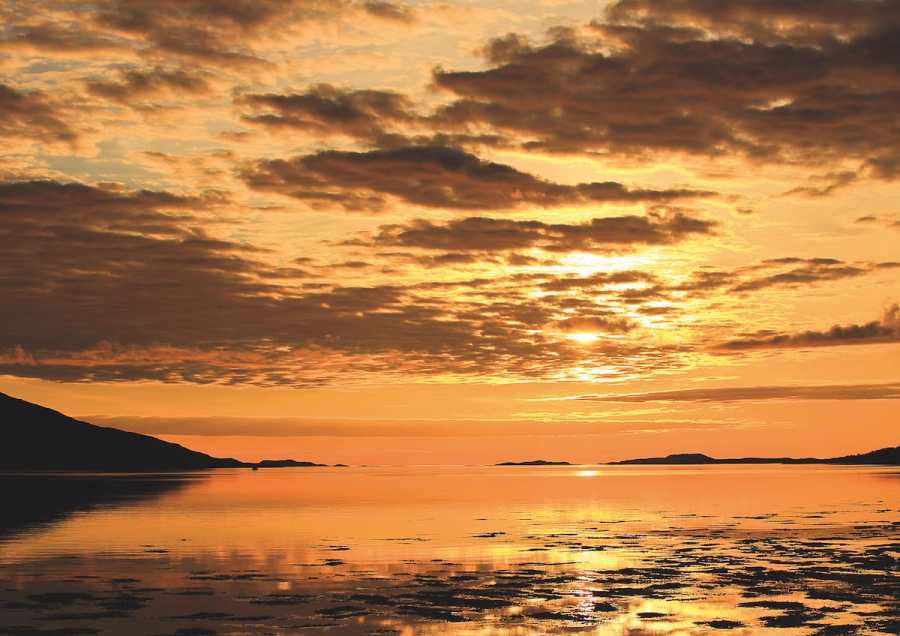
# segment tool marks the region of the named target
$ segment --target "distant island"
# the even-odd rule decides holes
[[[862,454],[828,458],[799,458],[781,457],[777,458],[761,457],[727,458],[723,459],[715,458],[700,453],[680,454],[673,454],[663,457],[642,458],[608,462],[607,465],[699,465],[722,464],[820,464],[843,465],[900,465],[900,446],[876,450]]]
[[[523,461],[519,462],[508,461],[495,464],[495,466],[548,466],[569,465],[573,465],[569,462],[563,461],[556,461],[542,460],[538,459],[538,460]]]
[[[260,468],[298,467],[322,467],[329,466],[326,464],[322,464],[306,461],[298,461],[291,459],[284,459],[280,460],[261,460],[254,465]]]
[[[71,418],[57,411],[0,393],[0,424],[4,441],[0,446],[0,470],[13,471],[70,470],[104,472],[158,472],[223,468],[240,468],[315,467],[326,465],[312,462],[289,460],[263,460],[257,463],[243,462],[233,458],[219,458],[150,436],[91,424]]]

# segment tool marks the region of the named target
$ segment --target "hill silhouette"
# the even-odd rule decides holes
[[[822,458],[758,457],[732,458],[718,459],[700,453],[680,454],[674,454],[662,457],[641,458],[607,462],[612,465],[697,465],[720,464],[826,464],[849,465],[900,465],[900,446],[880,449],[862,454],[820,459]]]
[[[247,464],[231,458],[216,458],[151,436],[98,426],[74,419],[54,410],[0,393],[0,419],[3,442],[0,446],[0,470],[80,470],[113,472],[186,470],[246,466]]]

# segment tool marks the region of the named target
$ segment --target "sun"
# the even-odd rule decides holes
[[[597,333],[587,332],[576,332],[565,335],[567,338],[576,342],[583,344],[589,344],[594,342],[598,340],[599,336]]]

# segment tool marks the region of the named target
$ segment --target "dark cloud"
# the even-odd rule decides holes
[[[577,396],[581,400],[630,403],[653,402],[723,402],[777,400],[783,399],[802,400],[849,400],[900,399],[900,383],[883,384],[831,385],[807,386],[762,386],[705,388],[625,394],[600,394]]]
[[[403,23],[412,23],[415,19],[411,10],[404,6],[382,0],[369,0],[362,5],[364,10],[370,14],[383,19],[395,21]]]
[[[192,219],[184,210],[203,207],[204,198],[183,196],[161,191],[127,191],[115,185],[97,186],[43,180],[45,181],[0,182],[0,211],[6,224],[38,225],[45,226],[55,223],[109,228],[138,232],[169,234],[177,232],[177,222]],[[174,215],[164,214],[163,210],[179,211]]]
[[[825,197],[858,181],[860,177],[860,173],[853,171],[843,171],[839,172],[833,172],[822,175],[813,176],[810,180],[812,185],[795,187],[784,194],[788,195],[799,195],[811,197]]]
[[[731,33],[754,39],[777,41],[787,40],[813,43],[840,34],[848,36],[864,33],[883,27],[885,23],[900,21],[900,10],[894,2],[877,0],[860,2],[844,0],[796,0],[789,2],[778,0],[748,0],[738,3],[730,3],[717,0],[619,0],[609,8],[610,18],[626,21],[649,21],[657,23],[685,22],[693,26],[717,32]]]
[[[894,0],[859,2],[818,1],[725,3],[708,0],[657,2],[623,0],[612,5],[605,19],[592,24],[590,35],[576,37],[571,31],[559,30],[548,44],[535,44],[515,33],[495,40],[484,47],[489,69],[474,71],[435,70],[434,84],[455,98],[433,115],[434,125],[452,130],[489,129],[515,136],[524,147],[545,151],[637,155],[669,152],[713,156],[738,153],[755,160],[804,162],[810,164],[853,159],[877,176],[894,179],[900,166],[900,133],[893,122],[900,104],[900,12]]]
[[[610,274],[600,273],[585,277],[558,277],[540,284],[544,290],[560,291],[601,286],[613,283],[639,283],[617,293],[622,301],[672,300],[679,301],[691,298],[706,298],[716,293],[729,292],[739,292],[745,294],[767,291],[780,288],[793,289],[818,285],[834,281],[891,271],[900,268],[900,263],[859,261],[850,263],[838,259],[819,257],[812,258],[782,257],[729,269],[704,267],[696,270],[682,278],[667,279],[644,272],[627,271]]]
[[[542,283],[542,289],[558,291],[571,289],[588,288],[614,283],[643,283],[647,285],[624,289],[620,295],[623,300],[703,298],[717,292],[736,292],[747,293],[765,291],[774,288],[792,288],[812,286],[828,282],[894,270],[900,267],[896,262],[870,262],[862,261],[850,263],[838,259],[818,257],[814,258],[782,257],[728,269],[699,268],[681,279],[667,280],[646,272],[627,271],[610,274],[600,273],[585,277],[560,277]]]
[[[77,140],[77,135],[65,120],[61,106],[44,93],[37,91],[22,91],[0,82],[0,138],[32,140],[48,143],[58,142],[71,143]]]
[[[855,223],[867,225],[879,225],[893,229],[900,229],[900,218],[896,215],[866,215],[856,219]]]
[[[874,272],[897,267],[896,263],[889,262],[877,263],[848,263],[837,259],[827,258],[817,258],[805,259],[792,257],[763,261],[761,268],[788,266],[787,270],[761,276],[750,276],[732,287],[732,291],[739,292],[757,291],[772,287],[793,287],[857,277]]]
[[[865,165],[874,175],[883,179],[890,180],[897,178],[900,174],[900,154],[893,152],[886,152],[885,154],[867,159]]]
[[[704,293],[722,288],[734,282],[740,274],[740,272],[706,269],[701,269],[694,271],[687,279],[670,287],[674,291],[692,293]]]
[[[499,263],[499,259],[495,259],[489,255],[468,253],[450,252],[434,255],[417,255],[407,254],[402,257],[408,260],[429,268],[444,267],[453,267],[463,265],[482,265],[486,264]]]
[[[120,51],[127,48],[127,43],[120,38],[86,30],[83,25],[73,24],[55,24],[51,22],[42,22],[34,24],[14,24],[15,17],[22,17],[19,15],[11,17],[10,27],[4,35],[0,37],[0,47],[7,48],[20,47],[65,54],[84,53],[94,53],[104,51]]]
[[[177,56],[209,64],[222,64],[234,67],[264,64],[264,60],[246,45],[259,31],[288,18],[295,2],[275,0],[263,0],[259,2],[232,2],[221,0],[210,2],[195,0],[107,0],[98,3],[91,18],[96,27],[138,39],[145,44],[145,52]]]
[[[412,101],[407,97],[397,92],[370,90],[346,91],[324,83],[310,87],[305,93],[277,94],[247,94],[236,99],[237,103],[251,109],[254,113],[243,115],[245,121],[278,130],[287,128],[299,130],[324,136],[335,135],[344,135],[373,142],[383,139],[388,135],[387,129],[396,125],[412,121],[415,117],[411,111]]]
[[[108,339],[134,345],[155,342],[183,343],[194,337],[202,339],[202,329],[190,328],[192,310],[203,316],[204,303],[215,303],[223,285],[228,284],[230,293],[264,291],[268,286],[245,279],[263,267],[238,255],[253,249],[206,236],[197,229],[193,213],[209,204],[203,199],[149,191],[130,192],[71,183],[39,181],[0,184],[0,209],[2,244],[0,251],[0,286],[4,297],[16,300],[3,305],[4,325],[2,345],[44,349],[74,349],[90,347]]]
[[[836,325],[825,331],[808,331],[792,334],[757,334],[723,343],[719,348],[729,350],[745,350],[779,348],[800,348],[860,344],[891,343],[900,342],[900,305],[894,304],[886,309],[881,320],[858,325]]]
[[[159,191],[131,191],[116,187],[42,181],[0,183],[0,296],[14,300],[0,305],[0,374],[65,381],[151,381],[312,386],[371,372],[429,376],[440,374],[537,378],[554,376],[576,362],[621,369],[676,364],[676,353],[616,342],[598,342],[588,353],[553,330],[570,317],[605,322],[606,332],[621,333],[632,327],[588,300],[565,304],[533,297],[519,280],[487,279],[454,283],[461,295],[449,297],[446,284],[342,286],[339,280],[318,284],[290,282],[308,274],[309,260],[281,267],[266,261],[274,256],[262,249],[206,235],[200,230],[205,218],[229,202],[216,193],[186,196]],[[342,271],[360,264],[349,260]]]
[[[17,10],[15,1],[7,0],[3,5],[10,17],[2,42],[8,46],[26,46],[44,51],[69,53],[128,48],[145,56],[178,58],[236,69],[270,64],[255,48],[306,24],[332,21],[341,17],[363,16],[396,22],[412,22],[412,14],[402,6],[384,1],[360,2],[353,0],[100,0],[90,3],[59,3],[52,0],[37,0],[30,14]],[[40,22],[29,20],[30,15],[52,16]]]
[[[304,92],[253,94],[239,95],[234,101],[243,109],[242,120],[280,134],[294,130],[319,137],[344,136],[375,148],[400,149],[410,146],[433,147],[456,147],[476,150],[483,147],[503,148],[514,146],[509,140],[499,134],[446,132],[434,128],[432,119],[418,112],[412,99],[398,92],[381,90],[350,90],[326,84],[309,86]]]
[[[335,263],[327,267],[333,268],[352,269],[364,269],[372,267],[372,264],[367,262],[355,260],[353,261],[346,261],[339,263]]]
[[[523,206],[554,207],[566,205],[615,202],[663,202],[676,199],[706,196],[711,193],[686,189],[650,190],[629,188],[617,182],[597,182],[566,185],[550,182],[503,164],[486,161],[459,149],[439,146],[414,146],[363,152],[325,151],[284,160],[261,160],[241,174],[251,188],[277,192],[321,206],[338,206],[348,210],[375,211],[382,209],[390,198],[425,207],[465,210],[486,209],[509,209]]]
[[[127,104],[140,99],[162,95],[205,94],[211,92],[211,86],[202,75],[180,69],[151,68],[147,70],[131,69],[122,71],[118,80],[94,81],[87,83],[87,90],[94,95]]]
[[[574,334],[585,333],[591,334],[602,333],[626,333],[635,328],[635,324],[626,318],[608,315],[598,315],[596,316],[578,316],[561,320],[556,323],[556,327],[564,333]]]
[[[477,217],[472,217],[440,223],[419,219],[407,225],[386,225],[381,227],[372,241],[377,245],[411,247],[433,250],[474,251],[501,251],[534,248],[555,252],[613,250],[635,245],[654,245],[675,243],[695,235],[711,234],[716,222],[691,217],[677,211],[672,214],[651,214],[647,216],[625,216],[598,218],[579,224],[553,224],[540,221],[522,221]]]

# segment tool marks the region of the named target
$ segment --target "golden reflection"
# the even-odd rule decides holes
[[[242,619],[241,634],[295,633],[299,625],[324,627],[334,633],[374,633],[388,625],[399,634],[538,634],[588,630],[596,634],[651,633],[707,633],[709,627],[754,633],[785,618],[773,611],[781,606],[817,612],[823,600],[805,594],[806,578],[786,578],[774,609],[747,600],[749,591],[765,584],[769,569],[784,572],[784,553],[794,554],[800,568],[814,566],[830,551],[878,568],[882,558],[869,550],[873,541],[890,539],[895,511],[883,502],[897,500],[897,472],[885,469],[818,467],[603,467],[604,480],[580,479],[599,475],[602,470],[586,467],[486,467],[221,470],[162,492],[68,516],[0,543],[0,584],[15,578],[0,594],[14,620],[27,620],[35,599],[57,599],[41,594],[63,581],[80,606],[65,613],[51,608],[51,616],[104,616],[111,634],[138,624],[142,633],[171,633],[173,625],[185,633],[210,633],[218,622]],[[842,581],[842,593],[868,602],[848,605],[821,621],[843,623],[884,610],[891,588],[862,577]],[[815,594],[826,594],[835,581],[825,580],[813,585]],[[700,553],[711,562],[700,571],[694,568]],[[122,589],[122,596],[109,596],[110,579]],[[126,609],[101,613],[113,601]]]

